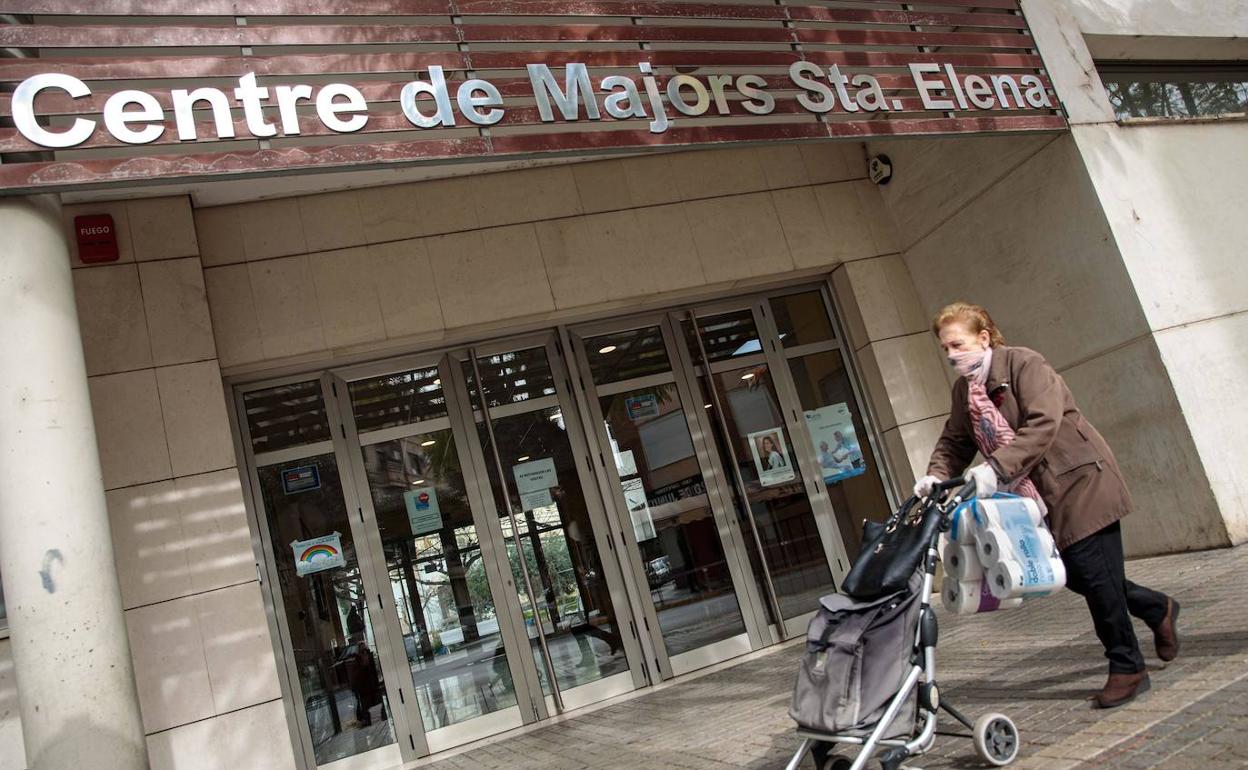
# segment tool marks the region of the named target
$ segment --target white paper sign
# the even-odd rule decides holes
[[[531,511],[536,509],[553,505],[553,501],[550,489],[542,489],[531,492],[521,494],[521,508],[525,511]]]
[[[546,490],[558,485],[554,460],[548,457],[520,464],[513,466],[513,473],[520,495],[541,490]]]
[[[637,469],[634,454],[632,450],[624,450],[626,451],[616,453],[615,458],[618,474],[622,477],[630,476],[637,474]]]
[[[404,492],[404,500],[411,530],[413,535],[422,535],[439,530],[444,526],[436,491],[433,487],[422,487]]]
[[[304,576],[322,571],[344,567],[346,563],[340,539],[340,533],[335,532],[330,535],[308,540],[296,540],[290,544],[293,551],[297,576]]]
[[[656,532],[648,504],[646,491],[640,478],[634,478],[622,481],[622,489],[625,501],[629,511],[636,539],[639,543],[656,537]]]
[[[748,434],[748,439],[761,486],[773,486],[794,480],[796,476],[793,466],[793,461],[787,449],[782,430],[778,427]]]

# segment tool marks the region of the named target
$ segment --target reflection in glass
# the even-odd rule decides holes
[[[303,701],[318,765],[387,745],[395,740],[371,623],[337,467],[332,453],[260,468],[258,472],[274,552],[272,556],[276,565]],[[297,541],[309,541],[329,536],[330,544],[292,550]],[[304,559],[306,574],[299,575],[295,559],[310,551]]]
[[[499,629],[496,604],[488,579],[453,436],[448,429],[362,447],[364,462],[385,553],[391,587],[397,606],[407,659],[425,730],[433,730],[516,705],[516,696]]]
[[[834,334],[829,316],[820,291],[808,291],[771,298],[769,303],[782,345],[786,348],[834,339]]]
[[[507,352],[479,358],[477,364],[484,382],[486,399],[491,408],[555,395],[554,377],[543,346],[523,350]],[[480,398],[477,392],[474,370],[470,362],[465,362],[463,370],[467,381],[473,411],[480,410]]]
[[[718,315],[698,316],[697,323],[707,355],[711,363],[758,353],[762,351],[760,338],[751,311],[747,309]],[[682,327],[695,361],[701,361],[701,356],[689,320],[684,320]]]
[[[504,499],[496,472],[489,475],[505,536],[507,550],[544,692],[550,691],[535,624],[542,623],[559,689],[563,691],[627,670],[620,628],[615,614],[562,415],[558,406],[492,420],[492,425],[506,477],[508,499]],[[516,517],[526,568],[539,596],[536,604],[526,595],[515,537],[507,511],[518,502]],[[484,424],[480,424],[480,438],[488,456],[488,437]]]
[[[726,464],[731,456],[724,441],[731,441],[748,498],[749,511],[752,515],[782,615],[787,620],[817,608],[819,597],[834,590],[834,584],[810,504],[767,365],[749,367],[715,374],[729,436],[724,436],[719,420],[713,420],[715,436]],[[736,508],[752,566],[761,591],[766,591],[762,560],[739,498]],[[711,404],[704,376],[698,379],[704,395]],[[734,497],[740,496],[733,484]]]
[[[253,449],[258,454],[329,440],[330,432],[323,402],[320,381],[310,381],[249,392],[243,396],[245,415]]]
[[[666,384],[599,398],[625,501],[640,550],[650,592],[668,654],[675,655],[744,633],[744,624],[702,474],[675,384]]]
[[[662,332],[657,325],[607,334],[587,339],[584,344],[594,382],[600,385],[671,371]]]
[[[438,368],[432,367],[396,373],[349,383],[349,389],[357,430],[363,434],[391,426],[411,424],[447,415],[446,404]]]
[[[864,519],[882,521],[890,515],[891,511],[866,432],[841,355],[838,351],[828,351],[790,359],[790,368],[806,420],[810,440],[816,453],[848,555],[852,558],[856,556],[861,543],[861,524]]]

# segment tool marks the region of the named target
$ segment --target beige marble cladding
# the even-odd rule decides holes
[[[1238,313],[1244,301],[1224,255],[1232,240],[1202,247],[1202,235],[1183,239],[1156,220],[1184,210],[1190,227],[1207,220],[1194,210],[1203,192],[1173,205],[1147,196],[1136,181],[1165,177],[1171,197],[1192,183],[1187,170],[1141,168],[1140,159],[1157,155],[1140,149],[1155,139],[1142,137],[1135,148],[1102,138],[1105,128],[1084,126],[1057,138],[975,138],[952,141],[947,156],[913,144],[883,143],[871,146],[892,156],[898,181],[882,194],[909,243],[903,256],[924,316],[956,298],[986,304],[1011,344],[1036,348],[1063,374],[1088,418],[1105,434],[1119,459],[1138,510],[1123,528],[1129,553],[1144,554],[1227,545],[1236,540],[1244,495],[1218,466],[1218,456],[1238,446],[1217,428],[1209,428],[1202,448],[1199,406],[1181,401],[1179,381],[1161,360],[1156,324],[1200,318],[1200,309]],[[874,336],[917,324],[863,308],[893,306],[870,279],[854,280],[857,263],[835,277],[844,306],[858,305],[865,320],[849,323],[851,337],[871,339],[868,352],[877,348]],[[925,430],[908,430],[904,416],[886,442],[892,457],[907,459],[916,473],[937,434],[933,414]],[[1185,350],[1232,350],[1210,326],[1210,338],[1201,341],[1199,331],[1184,338]],[[888,399],[875,399],[886,424],[901,392],[885,386]],[[881,367],[864,356],[864,377],[883,382]],[[1243,368],[1224,356],[1218,364],[1229,375]],[[1227,160],[1228,176],[1212,186],[1223,191],[1238,162]],[[1204,210],[1215,216],[1220,209],[1206,200]]]
[[[264,350],[256,308],[261,307],[272,331],[297,347],[303,330],[282,324],[281,312],[303,308],[298,293],[313,287],[303,244],[316,226],[325,228],[319,240],[327,243],[339,209],[320,200],[305,207],[306,218],[288,233],[287,203],[262,204],[259,209],[192,212],[188,197],[180,196],[66,206],[63,219],[70,238],[76,293],[112,538],[143,717],[155,768],[184,768],[202,765],[203,738],[234,747],[230,767],[292,768],[294,763],[282,709],[275,662],[228,421],[218,351],[254,343],[260,356]],[[116,222],[121,258],[117,263],[84,266],[72,246],[73,216],[109,212]],[[0,767],[23,767],[12,751],[14,721],[0,717]],[[240,713],[264,720],[265,739],[243,744],[230,742],[251,729],[240,725]],[[14,696],[5,650],[0,650],[0,715]],[[236,297],[235,286],[245,295],[214,319],[209,312],[209,298]],[[382,306],[401,324],[409,324],[390,297]],[[293,241],[298,257],[282,261],[280,252]],[[361,238],[362,227],[341,229],[352,241]],[[320,307],[314,298],[306,305],[319,325]],[[222,266],[205,274],[204,265]]]
[[[865,151],[857,144],[817,143],[753,148],[676,152],[415,183],[204,209],[195,214],[204,248],[205,282],[221,366],[226,368],[385,349],[524,322],[556,321],[563,314],[606,303],[617,305],[789,275],[812,275],[847,261],[894,253],[900,243],[876,187],[865,181]],[[247,235],[262,218],[270,219],[270,236]],[[298,230],[298,237],[278,243],[273,235]]]

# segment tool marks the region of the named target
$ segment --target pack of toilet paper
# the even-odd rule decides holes
[[[1065,586],[1066,574],[1052,536],[1035,501],[1011,495],[1001,495],[986,499],[978,499],[959,507],[954,513],[949,532],[941,538],[941,556],[946,575],[942,588],[942,601],[947,610],[961,614],[972,614],[1013,608],[1021,605],[1023,599],[1051,595]]]

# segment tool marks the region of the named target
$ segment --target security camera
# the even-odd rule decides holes
[[[868,172],[870,180],[877,185],[887,185],[893,176],[893,169],[890,158],[887,155],[882,154],[870,157],[868,164]]]

